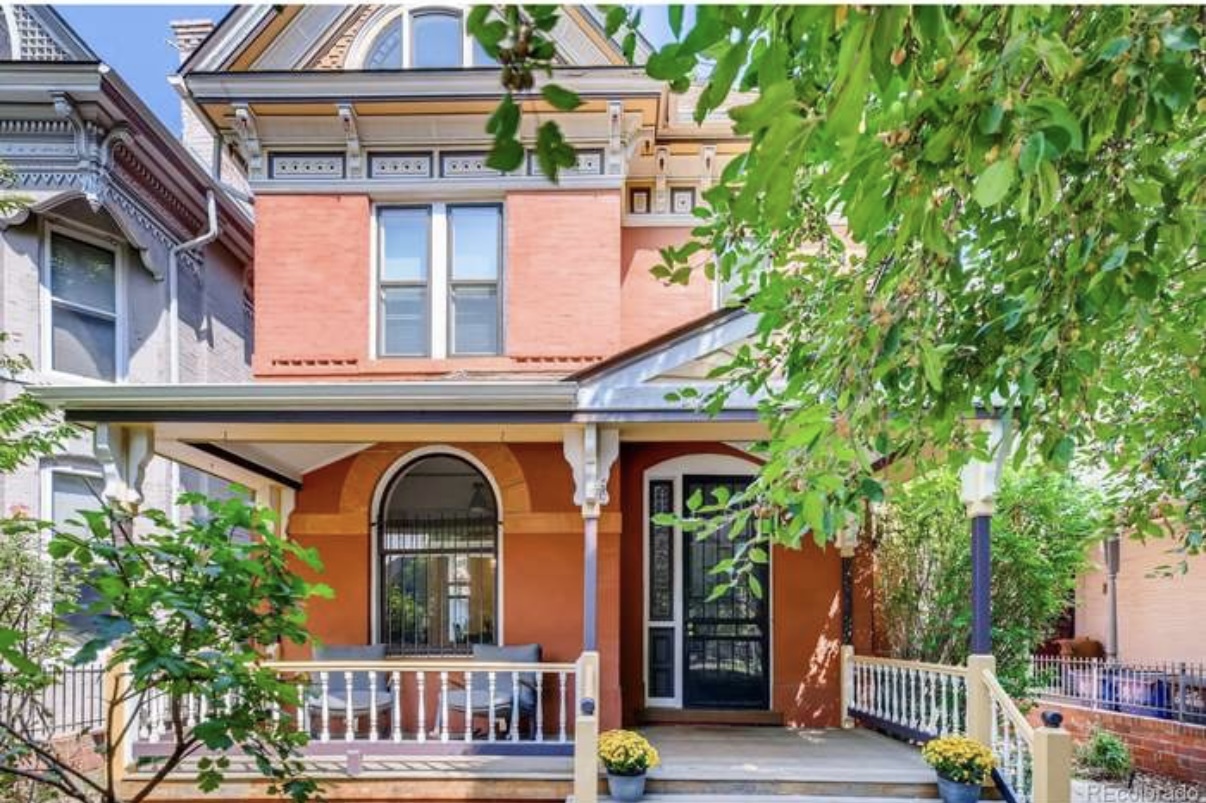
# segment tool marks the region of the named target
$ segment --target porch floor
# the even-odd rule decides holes
[[[864,729],[798,729],[769,727],[699,726],[653,726],[640,729],[658,749],[663,763],[649,774],[650,780],[679,781],[759,781],[923,783],[933,782],[933,771],[925,764],[918,749]]]

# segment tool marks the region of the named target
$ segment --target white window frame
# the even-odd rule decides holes
[[[39,331],[40,373],[57,382],[65,384],[124,384],[128,377],[128,358],[126,284],[126,249],[112,236],[83,225],[66,225],[46,220],[43,230],[39,276]],[[114,257],[114,291],[115,295],[114,318],[115,327],[114,348],[115,375],[113,381],[89,377],[55,369],[53,347],[53,325],[54,303],[51,271],[53,239],[55,235],[67,237],[111,252]]]
[[[654,481],[669,481],[672,485],[672,509],[677,515],[683,508],[683,477],[688,476],[748,476],[751,480],[758,474],[759,466],[755,461],[731,455],[715,454],[690,454],[668,459],[647,469],[642,474],[642,599],[643,621],[642,632],[642,670],[644,704],[646,708],[683,709],[685,613],[682,568],[683,550],[687,539],[679,526],[673,528],[673,576],[674,620],[650,620],[650,484]],[[651,627],[672,627],[674,631],[675,671],[675,695],[671,697],[650,697],[651,681],[649,670],[649,634]],[[767,569],[771,581],[767,589],[768,665],[769,711],[774,709],[775,630],[773,550],[768,550],[769,557]]]
[[[369,332],[370,359],[429,359],[433,360],[500,357],[506,354],[506,224],[505,205],[500,199],[457,202],[379,202],[373,204],[370,231],[371,264]],[[452,353],[451,236],[449,207],[497,207],[499,216],[499,263],[496,283],[498,310],[498,350],[494,353]],[[382,262],[380,215],[382,211],[407,208],[428,210],[430,220],[428,280],[429,329],[427,354],[418,355],[389,354],[384,351],[381,314],[382,290],[381,268]]]
[[[378,38],[391,26],[401,25],[402,69],[413,69],[413,17],[425,14],[445,14],[458,17],[462,41],[461,62],[454,67],[425,69],[452,69],[492,65],[474,65],[474,40],[467,30],[465,8],[443,5],[425,5],[414,7],[395,7],[386,12],[383,18],[366,27],[359,41],[351,47],[348,62],[359,69],[370,70],[368,62]]]
[[[59,463],[53,463],[41,466],[39,481],[40,488],[39,517],[45,521],[54,521],[53,498],[54,478],[56,474],[65,474],[97,481],[103,488],[104,480],[102,472],[98,469],[89,468]]]

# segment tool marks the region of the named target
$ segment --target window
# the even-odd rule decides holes
[[[49,265],[47,281],[50,297],[49,343],[50,365],[53,370],[106,381],[114,381],[118,375],[117,340],[117,259],[114,250],[52,230],[49,241]]]
[[[49,491],[49,517],[58,527],[68,530],[75,528],[71,521],[79,522],[80,527],[84,525],[80,512],[98,510],[102,507],[101,496],[103,484],[100,476],[55,468],[50,470]],[[69,629],[78,636],[84,636],[91,630],[92,616],[86,613],[78,613],[63,618]],[[95,603],[99,596],[89,582],[77,580],[78,586],[76,593],[77,601],[81,607]]]
[[[502,208],[496,204],[433,205],[429,207],[388,207],[378,211],[378,351],[381,356],[429,356],[437,359],[451,356],[496,355],[502,353]]]
[[[498,64],[464,29],[462,13],[452,9],[425,8],[396,14],[388,19],[364,52],[363,68],[369,70],[415,68],[443,69],[460,67],[469,64],[476,66],[490,66]]]
[[[377,529],[377,553],[379,585],[380,639],[390,654],[461,654],[470,652],[473,644],[495,644],[498,537],[498,511],[494,495],[485,477],[467,461],[451,455],[432,455],[418,459],[403,469],[392,481],[384,497]]]
[[[385,209],[380,214],[380,283],[381,351],[385,355],[418,356],[427,354],[430,330],[429,315],[431,210],[427,208]]]
[[[460,67],[463,62],[463,41],[460,14],[445,12],[416,12],[412,14],[411,37],[413,51],[411,67],[422,68],[437,68]]]

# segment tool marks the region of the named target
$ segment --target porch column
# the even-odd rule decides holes
[[[574,502],[579,505],[584,520],[583,611],[583,647],[586,652],[597,651],[598,522],[602,506],[608,502],[607,485],[611,468],[618,455],[619,440],[618,431],[614,429],[600,429],[594,424],[588,424],[581,428],[567,429],[563,437],[563,452],[574,476]]]
[[[841,601],[842,623],[842,645],[853,646],[854,614],[854,559],[862,523],[858,518],[851,518],[838,534],[836,544],[840,551],[841,561]]]
[[[151,427],[143,425],[124,425],[101,423],[96,426],[93,437],[93,452],[101,467],[105,484],[102,493],[105,502],[117,510],[131,516],[136,515],[143,501],[143,486],[146,468],[154,454],[154,433]]]
[[[1107,612],[1106,655],[1107,659],[1112,662],[1118,659],[1118,622],[1117,599],[1117,580],[1120,567],[1120,549],[1121,543],[1119,535],[1115,533],[1108,538],[1104,545],[1104,552],[1107,575]]]
[[[988,430],[991,460],[972,460],[962,470],[962,499],[971,523],[972,584],[971,592],[972,612],[972,629],[969,652],[974,655],[990,655],[992,651],[991,620],[991,521],[995,508],[995,498],[998,490],[1000,474],[1008,449],[1001,418],[978,418],[978,423]]]

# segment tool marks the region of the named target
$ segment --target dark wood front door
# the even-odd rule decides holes
[[[768,604],[770,591],[768,566],[762,565],[756,569],[764,594],[756,597],[745,584],[710,602],[709,598],[718,578],[709,572],[721,561],[733,557],[738,543],[752,534],[752,529],[731,539],[726,527],[699,541],[692,533],[683,535],[683,706],[689,708],[767,709],[769,705],[769,627]],[[701,476],[683,476],[682,496],[685,504],[697,491],[710,503],[716,488],[725,487],[732,493],[742,490],[749,482],[749,477]]]

